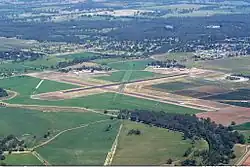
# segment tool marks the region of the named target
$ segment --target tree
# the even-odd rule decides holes
[[[231,123],[232,126],[236,125],[236,124],[233,120]]]
[[[182,167],[183,166],[196,166],[196,161],[194,160],[187,159],[181,162]]]
[[[4,97],[8,96],[8,95],[7,91],[2,88],[0,88],[0,97]]]
[[[166,163],[168,164],[172,164],[172,162],[173,162],[171,158],[169,158]]]
[[[5,156],[4,155],[0,155],[0,160],[5,160]]]

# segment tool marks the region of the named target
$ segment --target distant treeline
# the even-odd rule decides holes
[[[12,51],[0,51],[0,59],[7,60],[11,60],[21,62],[26,60],[30,60],[31,61],[35,60],[44,56],[44,54],[31,52],[29,51],[14,50]]]
[[[120,119],[129,119],[132,121],[140,122],[146,124],[159,127],[164,128],[175,131],[182,132],[184,139],[190,139],[192,140],[203,139],[207,141],[209,145],[209,150],[205,150],[200,152],[196,154],[202,158],[202,164],[196,164],[196,160],[191,159],[182,163],[184,165],[218,165],[229,164],[230,159],[236,158],[233,149],[233,148],[236,143],[244,144],[245,142],[244,136],[233,130],[231,126],[227,127],[220,125],[218,125],[209,119],[198,118],[194,115],[177,114],[173,113],[160,112],[156,112],[144,110],[136,110],[134,111],[122,110],[117,117]]]
[[[60,72],[64,72],[66,73],[72,70],[82,71],[83,70],[87,70],[92,72],[97,71],[109,71],[113,69],[111,67],[97,66],[87,66],[83,65],[83,66],[76,68],[70,68],[64,69],[66,68],[60,69],[59,70]]]
[[[211,44],[225,39],[226,38],[231,38],[250,37],[250,20],[248,14],[238,14],[232,15],[216,15],[208,17],[186,17],[184,18],[174,17],[166,19],[162,18],[156,18],[152,19],[146,18],[131,18],[126,21],[123,21],[119,18],[117,18],[98,20],[91,19],[87,20],[74,20],[57,23],[51,22],[26,22],[25,20],[17,22],[11,20],[5,21],[1,21],[0,24],[1,29],[0,36],[9,37],[15,37],[23,39],[33,39],[41,41],[52,41],[59,42],[78,43],[85,44],[89,41],[98,41],[101,39],[107,39],[107,41],[113,41],[114,45],[116,41],[124,41],[128,40],[133,41],[140,41],[145,43],[149,40],[163,39],[176,38],[175,42],[169,43],[161,43],[161,40],[158,41],[163,45],[156,52],[165,52],[172,48],[175,48],[179,51],[192,51],[193,46]],[[211,29],[206,27],[211,25],[215,25],[220,26],[220,29]],[[113,30],[104,33],[100,30],[108,28],[114,28]],[[169,31],[165,28],[166,25],[170,25],[174,28]],[[83,40],[81,36],[87,36]],[[72,25],[74,25],[74,29],[72,29]],[[90,31],[91,29],[97,31]]]
[[[101,55],[96,55],[87,57],[75,58],[73,60],[67,61],[58,62],[58,65],[57,63],[56,68],[63,68],[74,65],[85,62],[87,62],[98,59],[116,58],[119,57],[125,58],[125,56],[115,55],[107,54],[103,54]]]
[[[164,68],[186,68],[186,66],[181,64],[176,61],[178,60],[169,60],[169,59],[165,61],[154,61],[148,64],[150,66],[152,66]]]

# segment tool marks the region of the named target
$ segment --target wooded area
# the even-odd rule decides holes
[[[183,139],[189,139],[194,140],[203,139],[207,141],[209,145],[209,150],[205,150],[197,153],[195,155],[202,158],[202,164],[196,164],[196,161],[192,159],[188,159],[182,162],[183,165],[219,165],[228,164],[230,159],[236,158],[233,149],[233,148],[236,143],[244,144],[245,142],[244,136],[236,131],[233,131],[233,127],[226,127],[222,125],[218,125],[210,120],[209,118],[203,119],[198,118],[194,115],[181,114],[177,114],[164,112],[156,112],[144,110],[135,110],[133,111],[123,110],[119,113],[118,118],[123,119],[129,119],[132,121],[140,122],[146,124],[163,128],[170,130],[181,132],[183,133]]]

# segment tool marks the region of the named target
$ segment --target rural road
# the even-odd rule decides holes
[[[239,158],[241,159],[236,163],[236,166],[240,166],[243,165],[243,164],[250,155],[250,149],[249,151],[250,146],[248,145],[246,148],[245,152],[242,157],[243,158]]]
[[[115,139],[112,145],[111,151],[109,152],[108,153],[104,163],[104,166],[112,165],[112,163],[114,156],[115,155],[118,143],[118,141],[123,125],[124,124],[121,124],[119,130]]]

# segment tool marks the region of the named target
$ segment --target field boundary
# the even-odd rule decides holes
[[[46,166],[51,166],[51,164],[41,156],[38,152],[34,151],[32,151],[32,155],[33,155],[41,162]]]
[[[117,147],[118,143],[118,141],[123,125],[123,123],[122,123],[119,128],[119,130],[115,139],[112,145],[110,152],[109,151],[105,160],[104,165],[105,166],[111,165],[115,154],[116,152]]]

